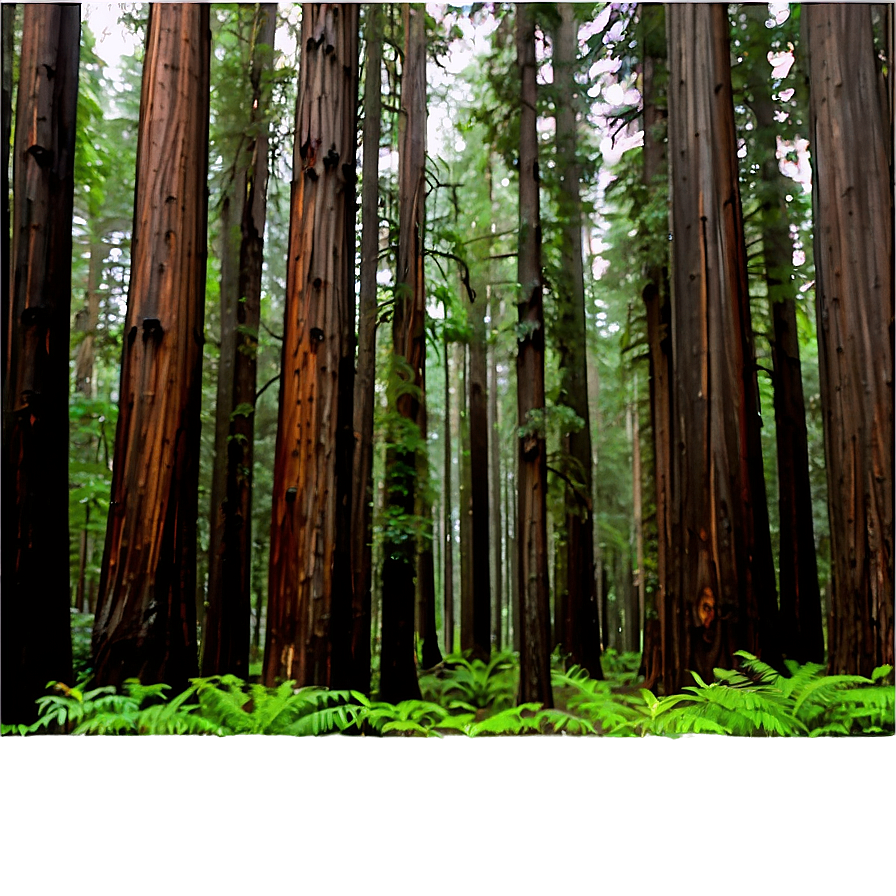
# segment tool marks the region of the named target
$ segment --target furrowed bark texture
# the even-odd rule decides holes
[[[673,276],[672,328],[675,392],[673,503],[677,517],[672,529],[680,564],[674,615],[671,655],[664,655],[664,680],[668,694],[689,683],[688,669],[710,677],[714,666],[730,664],[734,649],[747,649],[774,665],[781,663],[776,637],[777,611],[759,432],[758,396],[747,285],[746,255],[742,225],[730,76],[727,9],[723,4],[670,4],[666,10],[670,72],[669,97],[669,146],[672,190]]]
[[[489,348],[489,384],[488,415],[490,470],[490,502],[494,579],[494,641],[496,650],[500,651],[504,642],[503,609],[504,584],[502,562],[502,546],[504,542],[501,502],[501,476],[500,423],[499,407],[497,398],[498,388],[496,349],[493,343]],[[493,328],[495,321],[499,320],[499,305],[493,292],[490,296],[490,316]]]
[[[406,435],[418,439],[418,405],[423,396],[425,353],[425,306],[423,244],[426,101],[424,7],[404,3],[402,12],[405,37],[399,143],[399,245],[392,333],[393,340],[392,401],[391,411],[406,422],[399,433],[399,444],[387,451],[386,469],[388,510],[395,516],[409,518],[415,513],[416,473],[416,448],[400,442]],[[406,531],[385,540],[382,575],[383,591],[380,699],[393,703],[420,697],[414,654],[416,541],[414,533]]]
[[[548,576],[546,495],[547,485],[544,425],[544,324],[536,105],[537,99],[534,12],[528,3],[517,6],[516,32],[517,56],[521,85],[520,125],[518,277],[521,293],[518,303],[517,376],[519,442],[518,453],[518,522],[517,527],[520,606],[520,671],[519,702],[538,701],[549,707],[553,705],[550,677],[550,613]]]
[[[358,350],[354,400],[355,449],[353,463],[352,525],[353,577],[352,639],[352,687],[365,693],[370,691],[371,659],[371,630],[373,458],[375,387],[378,252],[379,248],[378,165],[382,121],[381,104],[383,17],[381,5],[369,4],[366,8],[366,31],[365,82],[363,104],[363,137],[361,211],[362,223],[358,325]]]
[[[24,11],[14,154],[14,227],[8,336],[10,340],[3,426],[2,553],[3,574],[2,627],[2,722],[22,724],[35,718],[35,699],[44,693],[47,680],[71,681],[68,489],[68,408],[73,182],[79,56],[80,6],[26,5]]]
[[[676,555],[673,550],[670,524],[673,453],[672,449],[673,407],[671,343],[671,311],[667,266],[663,263],[668,256],[667,227],[663,226],[661,232],[650,235],[651,245],[644,267],[646,284],[642,292],[647,327],[651,432],[654,463],[654,491],[657,537],[657,592],[647,596],[648,605],[644,628],[644,663],[645,686],[652,688],[662,676],[663,637],[671,636]],[[666,110],[660,99],[661,71],[666,65],[665,24],[664,6],[658,4],[641,6],[643,58],[642,62],[644,146],[643,153],[643,181],[648,188],[668,189],[668,173],[664,138]]]
[[[489,486],[488,482],[489,444],[485,303],[481,298],[479,302],[471,301],[469,311],[472,332],[469,347],[468,412],[469,416],[470,476],[471,600],[471,626],[466,639],[474,657],[487,662],[490,653],[491,623],[490,616],[491,606]]]
[[[302,16],[302,55],[297,110],[282,368],[272,502],[268,626],[263,678],[269,686],[280,680],[295,680],[299,686],[347,687],[351,673],[352,585],[350,530],[353,449],[355,152],[358,75],[358,5],[347,4],[304,4]]]
[[[250,82],[252,86],[248,138],[241,146],[235,162],[233,221],[226,224],[222,210],[221,343],[216,411],[215,464],[213,469],[209,557],[208,608],[204,630],[201,669],[203,676],[230,673],[247,679],[251,630],[251,526],[257,355],[268,173],[268,91],[263,84],[263,77],[272,67],[277,4],[257,5],[251,33]],[[225,284],[224,270],[238,264]]]
[[[151,4],[141,94],[131,272],[125,327],[113,479],[98,607],[93,637],[96,677],[99,683],[118,685],[131,676],[148,683],[165,681],[177,691],[197,672],[195,601],[198,470],[207,219],[206,191],[209,95],[209,50],[208,7],[200,4]]]
[[[572,409],[584,425],[563,435],[562,446],[567,458],[569,479],[577,483],[574,489],[568,482],[565,489],[565,599],[557,603],[564,609],[563,618],[557,619],[554,641],[562,643],[572,663],[580,665],[594,678],[602,678],[599,620],[594,577],[591,430],[588,400],[584,279],[582,248],[582,219],[579,187],[581,172],[577,157],[577,112],[575,72],[578,43],[574,9],[570,3],[558,4],[560,19],[554,42],[555,74],[560,94],[568,99],[558,105],[556,116],[558,161],[562,176],[559,199],[559,207],[562,229],[559,319],[557,325],[560,377],[560,403]]]
[[[753,65],[749,87],[753,98],[748,102],[756,118],[756,136],[763,157],[760,175],[760,219],[767,291],[771,307],[773,337],[771,341],[779,498],[780,535],[779,574],[781,645],[783,654],[802,663],[824,661],[824,639],[812,512],[812,500],[809,475],[808,440],[796,315],[797,284],[793,278],[793,252],[786,198],[789,183],[781,173],[776,155],[777,124],[769,84]],[[759,6],[745,5],[745,13],[755,20],[762,34],[768,33],[763,24],[768,12]]]
[[[870,7],[858,4],[805,6],[803,12],[810,57],[810,133],[813,167],[814,242],[819,360],[833,562],[833,589],[828,645],[829,671],[868,675],[876,665],[894,662],[893,593],[893,201],[889,150],[888,110],[883,106],[874,55]]]

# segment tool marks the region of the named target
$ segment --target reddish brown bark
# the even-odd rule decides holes
[[[47,680],[71,681],[68,489],[68,409],[73,181],[79,55],[80,7],[47,4],[24,7],[14,158],[14,210],[8,358],[3,426],[2,563],[4,569],[2,616],[2,722],[23,723],[35,718],[34,700],[44,693]]]
[[[425,178],[426,81],[425,76],[425,12],[422,6],[402,5],[405,40],[399,142],[399,247],[392,325],[391,407],[396,445],[388,450],[386,459],[387,499],[390,513],[396,521],[412,519],[415,512],[417,421],[424,380],[425,348],[425,301],[423,255],[423,235]],[[380,698],[393,703],[420,697],[414,656],[416,536],[404,522],[403,530],[385,538],[382,574],[383,594]]]
[[[350,526],[353,437],[355,159],[358,70],[358,6],[350,4],[304,4],[302,19],[302,54],[297,111],[282,369],[272,502],[268,626],[263,679],[269,686],[278,680],[294,680],[300,685],[347,686],[350,677],[352,588]]]
[[[673,469],[674,549],[680,559],[671,649],[663,658],[665,691],[671,692],[690,682],[689,669],[711,678],[713,666],[731,664],[734,649],[747,649],[774,665],[781,663],[777,639],[777,609],[759,433],[758,392],[753,349],[730,76],[727,7],[713,4],[674,4],[666,7],[669,61],[669,150],[671,163],[673,256],[672,351],[676,394],[673,439],[681,460]]]
[[[557,604],[560,609],[554,641],[562,644],[571,662],[583,666],[594,678],[602,678],[599,621],[594,576],[591,430],[588,398],[584,277],[582,250],[582,217],[580,193],[581,167],[577,158],[577,112],[575,72],[578,43],[574,9],[570,3],[558,4],[560,21],[555,34],[554,53],[555,84],[566,101],[557,104],[557,158],[561,173],[559,212],[561,223],[561,262],[558,280],[559,317],[556,327],[560,374],[560,402],[573,411],[583,424],[563,434],[562,447],[567,460],[568,480],[564,492],[565,515],[562,582],[565,586],[565,595],[558,586]]]
[[[547,489],[546,451],[544,424],[544,324],[538,155],[536,102],[537,98],[534,11],[529,3],[517,6],[516,34],[517,56],[521,84],[520,107],[519,214],[518,278],[521,292],[518,302],[517,366],[518,442],[518,488],[517,539],[520,603],[520,669],[519,702],[535,701],[553,706],[550,676],[550,601],[548,578],[546,493]]]
[[[378,168],[381,127],[381,87],[383,16],[380,5],[369,4],[366,9],[365,39],[366,43],[363,113],[363,141],[361,207],[362,224],[358,324],[358,346],[354,401],[355,449],[353,463],[352,546],[353,556],[353,578],[352,687],[365,693],[370,692],[371,658],[371,632],[373,457],[375,386],[378,253],[379,249]]]
[[[201,671],[205,675],[229,673],[248,678],[251,617],[251,526],[257,355],[268,173],[268,93],[263,84],[264,73],[272,67],[277,4],[257,5],[250,32],[251,47],[250,76],[252,92],[246,142],[241,143],[235,165],[233,199],[233,225],[222,210],[221,340],[216,411],[215,466],[213,470],[209,557],[208,607],[204,630]]]
[[[664,652],[672,653],[676,560],[671,533],[673,451],[672,447],[673,405],[671,339],[671,310],[667,269],[663,263],[667,254],[667,241],[664,227],[662,233],[649,234],[648,253],[644,268],[647,283],[642,292],[646,314],[649,368],[650,413],[654,468],[654,491],[657,537],[657,591],[651,598],[657,619],[646,618],[644,632],[645,686],[653,687],[662,675],[661,658]],[[642,63],[644,143],[643,156],[643,181],[649,189],[668,184],[666,152],[664,140],[666,111],[659,103],[659,78],[666,61],[664,8],[660,5],[646,5],[641,8],[643,59]]]
[[[206,249],[209,70],[208,6],[197,4],[151,4],[141,93],[131,270],[125,330],[111,501],[93,642],[97,681],[119,685],[128,677],[139,677],[144,683],[165,681],[177,689],[197,672],[195,598],[199,436]]]
[[[814,241],[819,362],[828,487],[833,583],[828,645],[830,671],[868,675],[876,665],[894,662],[893,591],[893,358],[894,323],[893,262],[893,205],[888,110],[882,98],[873,44],[870,8],[863,4],[806,5],[802,12],[810,59],[810,136],[813,170]]]

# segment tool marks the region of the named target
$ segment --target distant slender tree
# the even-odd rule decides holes
[[[814,242],[819,360],[833,566],[832,600],[828,642],[830,671],[868,675],[876,665],[894,662],[893,521],[893,362],[894,316],[892,158],[887,105],[875,59],[870,6],[863,4],[808,4],[801,9],[809,53],[810,127],[813,172]]]
[[[657,232],[645,234],[645,256],[643,270],[646,282],[642,292],[646,315],[649,374],[650,416],[653,453],[654,489],[657,538],[657,590],[653,598],[657,615],[647,614],[644,630],[645,681],[652,685],[662,676],[662,632],[671,637],[673,628],[670,621],[674,612],[675,555],[672,543],[671,529],[673,452],[672,448],[673,400],[671,342],[671,311],[667,263],[668,253],[667,226],[665,220]],[[660,4],[641,4],[642,83],[644,140],[642,180],[647,190],[659,188],[665,191],[668,185],[665,133],[666,108],[660,94],[666,67],[665,23],[664,7]]]
[[[369,694],[371,667],[371,630],[373,458],[377,301],[377,276],[380,228],[378,166],[382,121],[382,84],[383,12],[379,3],[365,6],[365,71],[363,113],[361,211],[362,225],[358,322],[358,349],[354,401],[354,425],[356,442],[353,463],[353,498],[352,521],[353,580],[352,687]]]
[[[282,369],[272,503],[268,624],[264,666],[265,683],[294,678],[299,685],[347,686],[351,675],[352,587],[350,525],[353,456],[355,159],[358,76],[358,6],[353,4],[304,4],[302,18],[302,51],[297,114]]]
[[[489,442],[485,307],[486,302],[470,300],[468,308],[471,334],[468,347],[469,361],[469,375],[466,383],[467,391],[470,485],[469,499],[470,515],[470,585],[468,623],[466,627],[462,626],[462,648],[471,650],[474,657],[487,661],[490,653],[491,622],[490,618],[491,600],[490,559],[489,554],[490,536],[489,493],[488,482]]]
[[[452,462],[452,421],[454,417],[451,399],[451,377],[448,329],[443,327],[444,374],[445,378],[444,395],[445,417],[444,421],[443,490],[444,570],[443,576],[444,588],[444,609],[443,624],[445,648],[447,653],[452,653],[454,649],[454,533],[452,507],[452,478],[451,474]]]
[[[748,66],[748,103],[755,117],[754,139],[758,145],[761,167],[759,173],[760,228],[763,254],[764,273],[772,319],[771,353],[773,374],[780,531],[779,576],[781,645],[783,654],[802,663],[824,661],[824,638],[812,513],[807,428],[796,314],[797,284],[793,274],[793,251],[787,202],[788,182],[781,172],[776,154],[778,125],[768,77],[767,55],[771,48],[765,21],[769,13],[762,6],[745,4],[744,12],[761,38],[755,64]]]
[[[563,536],[565,594],[558,603],[561,613],[556,621],[555,642],[562,643],[572,662],[588,670],[593,677],[602,678],[599,620],[595,588],[593,541],[592,470],[591,428],[588,402],[584,276],[582,248],[582,215],[580,194],[581,166],[578,160],[576,63],[578,47],[578,31],[573,4],[562,3],[558,5],[559,22],[555,30],[553,56],[555,86],[561,99],[556,104],[556,127],[557,160],[561,177],[558,198],[560,225],[561,258],[557,281],[559,318],[555,328],[560,370],[560,403],[575,412],[577,423],[563,434],[562,443],[567,469],[567,482],[564,492],[565,522]]]
[[[251,95],[245,137],[241,139],[233,163],[233,195],[225,196],[222,208],[221,342],[219,360],[210,528],[208,604],[203,643],[201,669],[203,675],[231,673],[243,678],[248,677],[251,607],[250,581],[252,541],[251,534],[256,374],[268,174],[269,78],[273,63],[276,4],[257,4],[249,28],[249,80]]]
[[[391,527],[385,538],[382,574],[383,590],[380,697],[391,702],[420,697],[414,657],[414,619],[416,552],[415,499],[417,471],[417,451],[422,448],[418,424],[418,404],[422,400],[423,372],[425,361],[425,302],[423,256],[423,234],[425,183],[426,89],[425,12],[423,6],[403,4],[404,47],[399,128],[399,243],[395,293],[392,318],[392,354],[388,385],[393,439],[386,458],[387,498]]]
[[[721,4],[670,4],[666,10],[669,61],[669,151],[671,167],[673,255],[672,354],[676,394],[673,443],[682,462],[673,469],[674,539],[680,562],[675,612],[665,617],[673,630],[666,639],[663,678],[668,693],[689,682],[688,669],[710,677],[714,666],[731,663],[733,649],[747,649],[774,665],[780,664],[774,575],[760,444],[758,394],[747,281],[746,254],[738,183],[737,148],[731,91],[727,7]]]
[[[517,60],[520,81],[519,218],[518,277],[521,293],[518,299],[517,351],[518,459],[517,561],[519,570],[520,662],[519,702],[538,701],[547,706],[553,705],[550,677],[550,611],[548,576],[546,496],[547,490],[546,450],[544,424],[544,324],[537,124],[537,96],[534,11],[531,4],[521,4],[517,6],[516,31]]]
[[[164,681],[179,689],[197,672],[195,594],[201,377],[207,238],[207,164],[209,92],[209,8],[204,4],[154,4],[150,6],[141,94],[131,272],[125,327],[111,501],[93,642],[96,679],[103,684],[119,684],[135,676],[145,683]]]
[[[80,6],[44,4],[24,6],[14,154],[14,230],[11,265],[12,285],[5,336],[9,339],[3,415],[2,498],[2,721],[22,724],[34,718],[35,703],[49,679],[71,680],[68,489],[68,408],[74,161],[80,37]],[[4,14],[4,28],[13,24]]]

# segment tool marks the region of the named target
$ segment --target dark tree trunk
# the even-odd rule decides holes
[[[48,680],[71,681],[68,485],[68,409],[73,180],[79,56],[80,6],[25,5],[14,151],[14,232],[11,264],[13,283],[10,300],[8,377],[3,425],[2,564],[4,570],[2,616],[2,722],[25,723],[36,717],[35,699],[43,694]]]
[[[263,681],[295,680],[298,685],[349,686],[351,674],[352,607],[352,565],[350,535],[353,459],[355,176],[358,76],[358,5],[348,4],[303,4],[302,53],[297,112],[282,370],[273,486],[268,626]]]
[[[488,477],[489,453],[488,401],[485,314],[485,301],[470,302],[469,312],[472,333],[469,347],[468,416],[470,484],[470,538],[472,591],[470,605],[471,617],[470,646],[474,657],[487,661],[490,654],[491,622],[490,540],[489,487]]]
[[[352,544],[353,558],[353,576],[352,687],[365,693],[370,693],[371,657],[371,630],[373,458],[375,387],[378,252],[379,248],[378,167],[381,130],[381,85],[383,22],[382,7],[377,4],[368,4],[365,10],[365,82],[363,104],[363,137],[361,211],[362,224],[358,324],[358,351],[354,401],[354,425],[356,442],[353,464]]]
[[[503,618],[503,590],[502,548],[504,536],[502,521],[501,492],[500,419],[499,413],[496,354],[496,346],[491,344],[489,350],[489,398],[488,423],[491,478],[490,482],[491,542],[493,549],[494,589],[494,641],[496,650],[501,651],[504,639]],[[491,327],[497,329],[498,311],[498,303],[492,293],[490,304]]]
[[[10,253],[9,161],[11,132],[14,46],[14,28],[16,12],[16,4],[2,3],[2,28],[0,32],[2,39],[2,73],[0,77],[0,124],[3,147],[3,166],[0,172],[0,222],[2,229],[0,236],[0,250],[2,254],[4,280],[0,297],[0,372],[2,377],[3,403],[5,408],[5,397],[9,379],[9,364],[13,282],[12,284],[12,261]]]
[[[433,508],[425,485],[429,480],[429,466],[426,448],[417,454],[418,483],[422,486],[417,491],[417,514],[420,520],[421,529],[418,539],[417,564],[417,629],[420,640],[420,664],[423,669],[431,669],[443,661],[438,642],[435,608],[435,567],[433,549]],[[424,379],[423,399],[418,406],[418,424],[422,444],[427,444],[428,422],[425,400],[425,367],[423,371]]]
[[[773,337],[771,341],[779,496],[780,541],[779,574],[781,645],[783,654],[802,663],[824,661],[824,640],[813,524],[808,458],[808,441],[796,315],[797,284],[793,278],[792,245],[786,199],[787,187],[776,157],[776,138],[775,105],[771,99],[769,84],[755,65],[750,70],[751,107],[756,119],[756,137],[762,157],[760,192],[760,220],[767,290],[772,316]],[[757,6],[745,5],[746,14],[755,20],[762,34],[767,13]],[[762,53],[771,48],[762,46]]]
[[[444,636],[446,653],[450,654],[454,652],[454,536],[452,506],[452,478],[451,473],[452,461],[451,442],[452,424],[452,410],[450,392],[450,359],[447,334],[444,339],[445,383],[444,395],[445,409],[444,455],[443,518],[444,548],[443,580],[444,584]]]
[[[426,105],[425,13],[422,6],[403,4],[403,20],[405,39],[402,84],[399,149],[399,245],[393,320],[393,365],[390,375],[391,408],[396,446],[388,450],[386,465],[388,511],[406,520],[414,516],[417,471],[416,454],[418,403],[423,397],[425,354],[425,299],[422,238],[424,217]],[[414,653],[416,538],[413,532],[403,532],[400,537],[386,536],[382,574],[383,591],[380,699],[393,703],[420,697]]]
[[[472,475],[470,455],[469,394],[470,371],[469,366],[469,347],[465,342],[457,346],[457,363],[460,370],[460,392],[458,412],[458,471],[459,475],[458,504],[460,546],[460,648],[464,652],[473,650],[473,598],[472,497]]]
[[[777,635],[777,608],[759,430],[758,394],[747,282],[746,255],[738,184],[737,147],[731,91],[727,7],[720,4],[672,4],[667,7],[669,59],[669,149],[671,164],[674,271],[672,317],[675,406],[673,441],[679,448],[681,461],[673,471],[673,504],[677,518],[672,530],[680,565],[676,599],[672,655],[664,656],[664,680],[670,693],[689,683],[688,669],[711,679],[713,666],[731,664],[734,649],[747,649],[775,666],[781,663]]]
[[[519,702],[537,701],[549,707],[553,705],[550,675],[550,601],[548,577],[546,495],[547,489],[546,449],[544,426],[544,351],[545,343],[541,249],[537,121],[536,105],[537,99],[534,10],[529,3],[517,6],[516,32],[517,56],[521,84],[520,107],[519,214],[518,280],[520,286],[517,368],[519,447],[518,515],[517,540],[520,592],[520,671]]]
[[[559,202],[561,249],[559,319],[557,324],[560,376],[560,403],[570,408],[582,422],[581,426],[564,433],[562,447],[567,459],[568,482],[564,494],[565,511],[564,546],[565,600],[557,599],[564,612],[563,618],[557,620],[557,634],[553,641],[562,643],[570,656],[570,661],[583,667],[595,678],[602,678],[600,659],[600,630],[595,588],[593,543],[592,464],[591,428],[588,400],[584,276],[582,250],[582,215],[579,189],[581,170],[577,157],[577,111],[575,74],[578,43],[574,7],[568,3],[558,4],[560,19],[554,42],[555,83],[559,92],[567,100],[558,104],[556,115],[558,164],[561,171]]]
[[[252,26],[250,72],[252,94],[246,143],[241,145],[235,164],[234,188],[232,200],[233,222],[227,221],[222,208],[221,343],[216,411],[216,434],[210,528],[208,608],[203,640],[202,675],[231,673],[245,679],[248,675],[251,617],[251,533],[256,377],[268,171],[269,92],[262,80],[272,66],[277,4],[257,5]]]
[[[209,108],[209,8],[201,4],[158,4],[150,6],[141,96],[131,271],[125,330],[111,500],[93,641],[96,676],[99,683],[118,685],[131,676],[147,683],[163,681],[180,690],[197,671],[195,601],[201,378],[206,257],[208,112]]]
[[[657,537],[657,591],[648,599],[657,618],[648,612],[644,631],[645,687],[654,687],[662,674],[662,654],[673,651],[674,587],[677,577],[671,531],[673,450],[672,446],[673,406],[671,343],[671,310],[666,260],[668,256],[667,226],[649,235],[644,268],[646,284],[642,292],[646,315],[649,369],[650,415],[654,468],[654,491]],[[643,182],[648,189],[668,189],[668,176],[665,143],[666,109],[660,105],[659,75],[666,63],[664,6],[646,4],[641,7],[644,147],[643,152]]]
[[[893,204],[888,113],[882,102],[873,44],[870,7],[863,4],[823,4],[802,8],[810,58],[810,134],[813,170],[814,242],[819,361],[828,487],[833,581],[831,624],[828,643],[830,671],[868,675],[876,665],[894,663],[893,590],[893,302]]]

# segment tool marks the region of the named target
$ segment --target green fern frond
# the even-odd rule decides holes
[[[474,737],[486,734],[511,734],[534,733],[538,731],[538,723],[533,715],[543,708],[541,704],[532,702],[522,704],[502,711],[479,722],[470,725],[467,731],[469,736]],[[522,716],[524,712],[534,714],[530,716]]]
[[[557,708],[546,708],[537,713],[535,717],[539,730],[551,733],[564,733],[576,736],[591,734],[595,735],[599,732],[588,719],[573,715]]]

